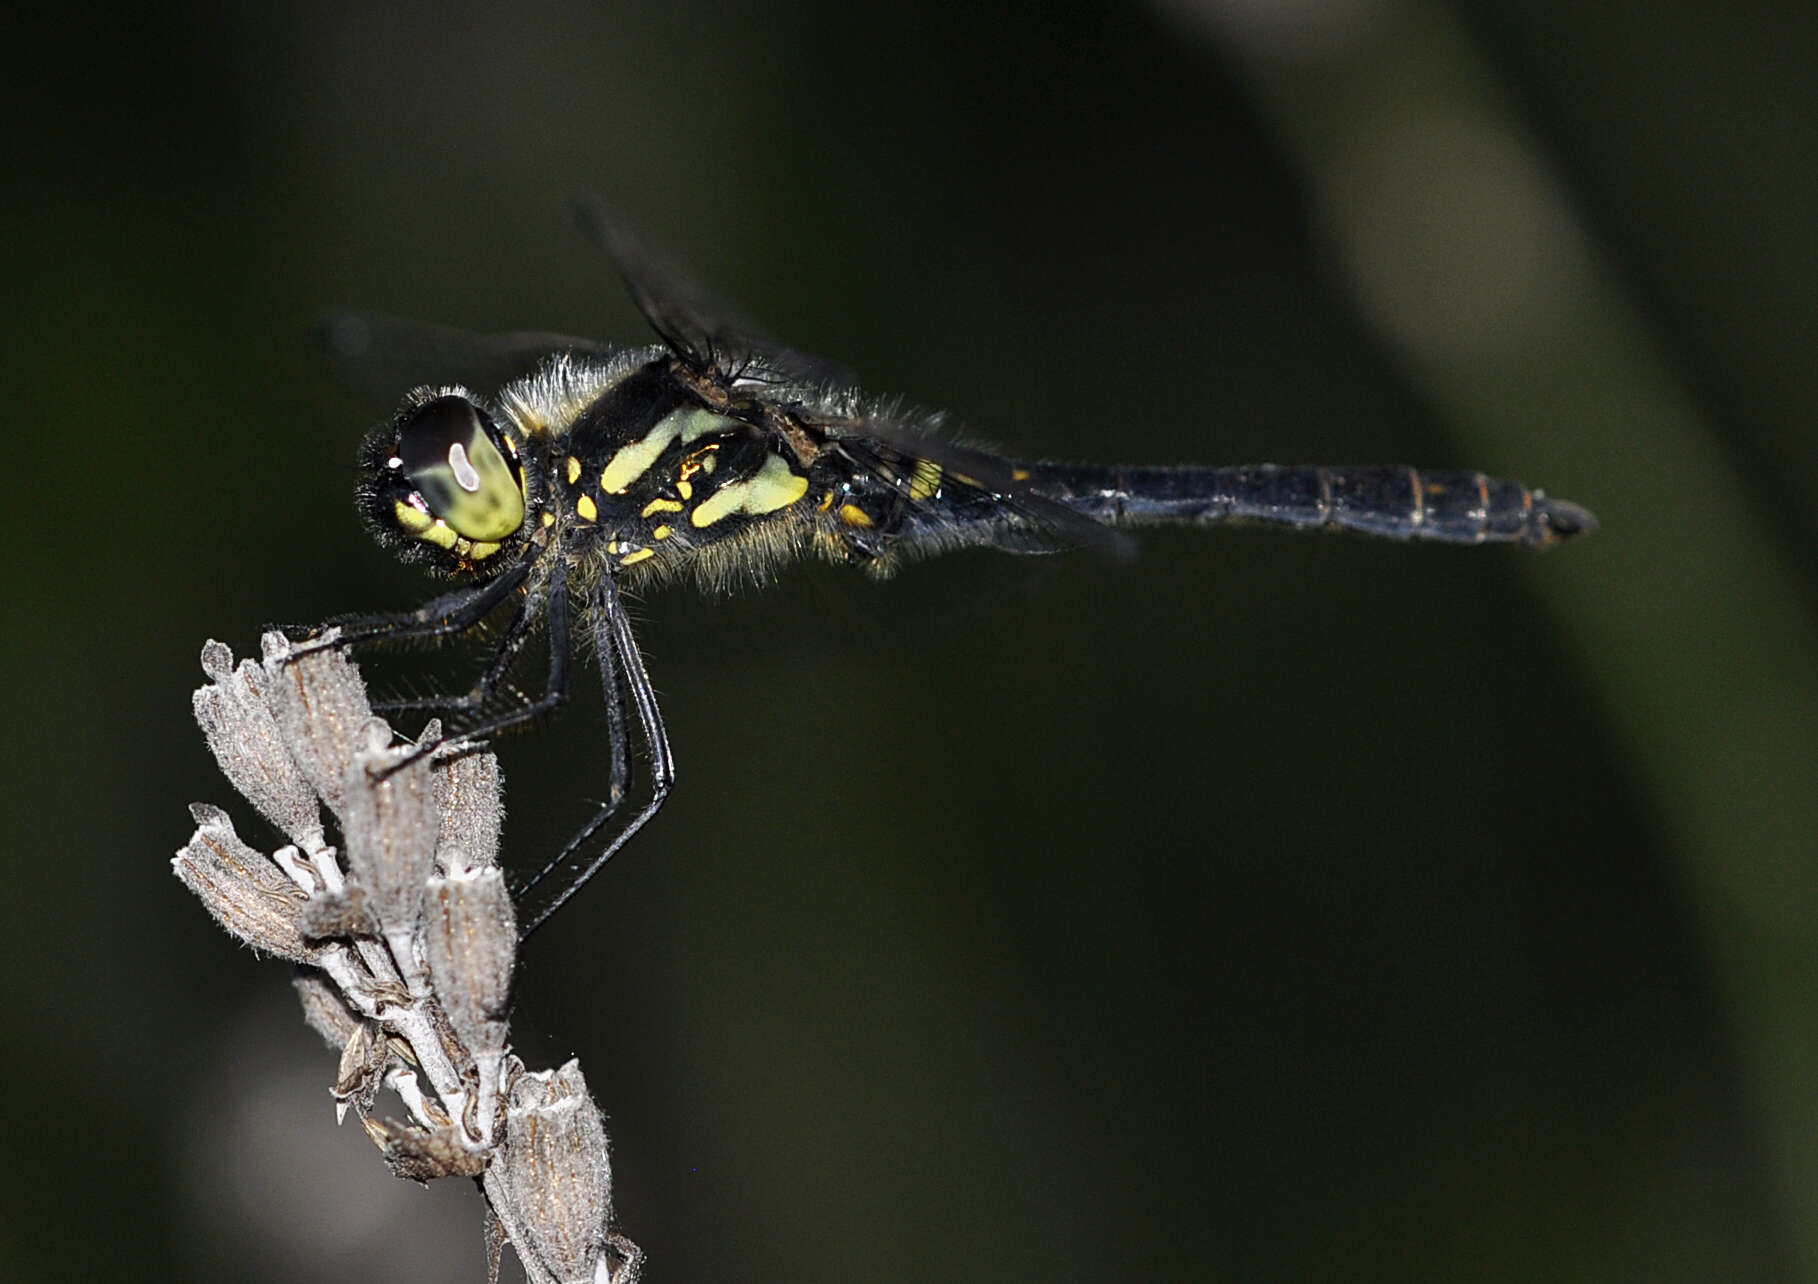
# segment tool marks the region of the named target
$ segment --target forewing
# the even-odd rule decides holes
[[[557,352],[607,354],[613,349],[594,341],[541,331],[483,334],[376,313],[350,312],[327,317],[320,326],[321,345],[337,377],[352,392],[378,406],[392,407],[412,388],[458,384],[489,398],[509,382],[532,373]]]
[[[735,376],[764,374],[784,382],[852,387],[856,377],[841,365],[770,340],[724,302],[637,242],[599,197],[586,194],[575,201],[576,219],[583,233],[612,260],[637,307],[663,342],[690,367],[703,373],[716,370]]]

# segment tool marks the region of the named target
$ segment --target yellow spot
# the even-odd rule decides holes
[[[693,487],[690,481],[684,479],[676,482],[676,489],[678,493],[684,501],[692,499],[693,495]]]
[[[436,521],[430,515],[401,500],[395,502],[394,509],[395,518],[400,528],[413,535],[419,535],[428,529]]]
[[[574,456],[569,456],[566,461],[566,475],[568,483],[572,485],[578,481],[582,472],[582,464],[579,458]]]
[[[678,426],[674,416],[669,416],[657,424],[645,438],[618,451],[608,463],[602,473],[600,487],[606,493],[622,493],[652,466],[678,434]]]
[[[437,518],[430,526],[419,533],[419,538],[445,549],[452,549],[459,537],[453,529]]]
[[[732,513],[759,515],[775,511],[794,503],[807,492],[807,479],[792,472],[781,456],[768,455],[758,472],[745,480],[727,485],[699,504],[690,515],[691,524],[702,529]]]
[[[670,537],[673,533],[673,528],[666,524],[655,526],[651,532],[652,538],[658,541],[664,540]]]
[[[916,461],[909,491],[910,499],[914,501],[924,500],[935,494],[938,489],[943,470],[941,465],[929,460],[921,459]]]
[[[817,506],[818,511],[824,513],[830,511],[834,497],[834,491],[829,491],[823,495]]]
[[[497,552],[501,545],[493,542],[476,542],[471,545],[468,555],[474,560],[481,560]]]
[[[623,567],[627,567],[655,556],[655,549],[644,548],[623,557],[620,564]]]
[[[874,525],[872,518],[862,509],[850,502],[839,507],[838,515],[842,521],[849,525],[862,528],[868,528]]]
[[[583,494],[576,503],[576,512],[585,521],[592,522],[596,520],[598,515],[597,506],[590,496]]]
[[[541,524],[546,528],[553,526],[555,519],[554,513],[546,510],[541,514]]]
[[[685,505],[681,502],[660,498],[652,500],[641,512],[641,517],[648,518],[659,513],[670,513],[682,511]]]
[[[1025,481],[1029,479],[1031,475],[1029,469],[1019,468],[1013,468],[1011,474],[1013,480],[1018,481]]]

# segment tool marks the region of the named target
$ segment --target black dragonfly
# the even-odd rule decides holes
[[[675,784],[675,762],[620,588],[689,572],[708,585],[764,575],[782,563],[810,554],[886,576],[906,559],[979,545],[1022,554],[1083,546],[1117,556],[1128,552],[1129,526],[1258,523],[1461,544],[1515,543],[1543,548],[1596,529],[1591,512],[1518,483],[1477,473],[1396,466],[1105,466],[1011,460],[940,435],[940,417],[867,395],[836,365],[769,341],[639,247],[597,201],[579,203],[581,226],[613,260],[660,344],[624,349],[552,334],[478,335],[377,316],[349,315],[330,324],[329,344],[356,384],[392,369],[459,371],[464,383],[418,386],[361,447],[359,507],[378,542],[456,584],[413,611],[338,617],[322,644],[343,647],[471,633],[497,614],[505,619],[482,674],[467,692],[375,704],[380,711],[427,710],[449,717],[457,739],[473,744],[553,710],[569,697],[571,646],[577,622],[590,633],[604,685],[610,758],[608,796],[595,818],[517,890],[526,937],[574,895],[659,809]],[[511,679],[539,625],[547,634],[548,666],[540,694],[521,693]],[[649,794],[631,810],[633,722],[649,756]]]

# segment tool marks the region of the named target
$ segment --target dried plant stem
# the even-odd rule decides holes
[[[490,1278],[496,1281],[503,1245],[511,1243],[534,1284],[634,1284],[643,1263],[637,1247],[610,1229],[611,1175],[606,1133],[575,1061],[554,1071],[530,1072],[509,1049],[508,1018],[517,943],[515,912],[496,859],[504,808],[497,762],[488,755],[397,744],[392,728],[372,714],[357,670],[333,647],[294,651],[280,635],[268,634],[262,662],[235,663],[226,647],[211,641],[201,656],[210,683],[195,692],[195,712],[219,765],[237,790],[292,843],[266,855],[243,842],[224,811],[201,803],[191,808],[199,828],[173,862],[174,870],[229,932],[256,949],[292,960],[307,1019],[341,1055],[333,1095],[341,1119],[351,1108],[396,1175],[418,1181],[449,1176],[476,1177],[486,1197],[485,1250]],[[392,1092],[408,1120],[380,1120],[371,1112],[381,1091]],[[343,842],[331,847],[324,808]]]

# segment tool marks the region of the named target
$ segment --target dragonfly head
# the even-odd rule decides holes
[[[422,388],[412,393],[393,420],[370,434],[362,448],[360,501],[363,513],[376,538],[408,560],[425,561],[450,575],[490,568],[502,550],[523,540],[529,499],[519,443],[483,405],[461,388]]]

